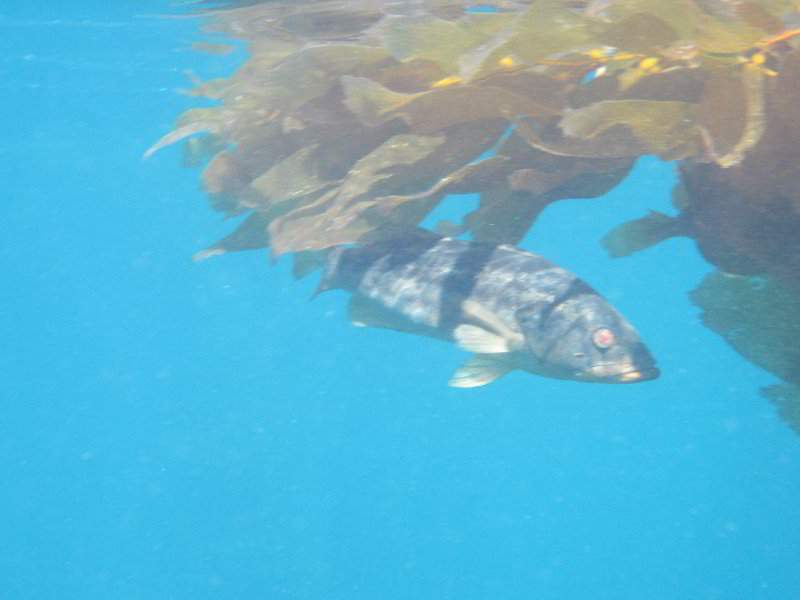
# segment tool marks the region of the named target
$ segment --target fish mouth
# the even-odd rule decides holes
[[[616,376],[616,380],[621,383],[632,383],[653,380],[660,376],[660,370],[655,366],[642,369],[635,368],[631,370],[621,373]]]
[[[634,383],[654,380],[660,376],[660,370],[654,366],[640,367],[630,364],[605,364],[593,366],[584,372],[590,377],[604,381],[619,383]]]

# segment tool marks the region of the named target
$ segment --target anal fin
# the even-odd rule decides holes
[[[485,385],[505,375],[513,370],[512,366],[507,362],[492,355],[480,354],[476,354],[471,357],[454,372],[448,383],[449,386],[462,388],[475,387]]]

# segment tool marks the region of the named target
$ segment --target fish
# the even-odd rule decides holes
[[[633,326],[589,285],[575,275],[540,256],[507,244],[499,245],[451,238],[421,229],[410,235],[401,235],[355,245],[335,246],[328,251],[317,293],[335,289],[351,292],[348,314],[353,325],[379,327],[451,341],[472,355],[453,373],[448,385],[461,388],[483,386],[517,369],[551,378],[600,383],[633,383],[656,379],[660,373],[652,356]]]

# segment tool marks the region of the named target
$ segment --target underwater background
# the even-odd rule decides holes
[[[194,263],[190,256],[232,229],[207,207],[196,169],[180,167],[180,147],[165,148],[145,163],[141,154],[172,127],[177,115],[200,101],[175,93],[188,85],[184,69],[209,78],[232,72],[245,55],[198,55],[190,44],[203,38],[197,20],[155,18],[176,9],[165,1],[64,4],[11,2],[0,8],[3,206],[0,401],[0,599],[552,599],[800,599],[800,442],[757,391],[776,379],[747,362],[701,325],[687,294],[710,269],[688,239],[674,239],[628,258],[611,261],[598,242],[615,225],[651,209],[671,213],[669,194],[675,179],[673,164],[642,158],[629,178],[602,199],[562,201],[546,210],[522,245],[573,271],[599,290],[636,325],[663,370],[658,381],[629,386],[602,386],[550,380],[517,372],[487,387],[460,391],[445,384],[465,353],[438,341],[350,326],[344,313],[346,294],[334,291],[309,302],[317,278],[294,282],[287,258],[270,267],[265,251],[238,253]],[[455,211],[472,200],[461,197],[443,209]]]

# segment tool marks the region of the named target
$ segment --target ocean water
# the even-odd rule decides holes
[[[241,253],[193,263],[191,255],[233,229],[206,205],[197,170],[180,167],[180,148],[167,148],[145,163],[140,157],[195,100],[178,94],[188,68],[207,78],[231,72],[243,55],[205,56],[187,50],[200,36],[197,21],[148,17],[175,10],[166,1],[34,3],[9,1],[0,6],[0,172],[3,224],[0,251],[0,599],[451,600],[607,600],[800,599],[800,438],[790,432],[756,390],[775,379],[741,359],[701,324],[686,295],[709,269],[688,240],[673,240],[628,259],[610,261],[597,242],[613,225],[653,209],[668,212],[674,165],[643,159],[626,182],[602,199],[560,202],[548,210],[523,245],[582,275],[636,324],[663,369],[661,379],[636,386],[604,386],[553,381],[518,372],[482,389],[454,390],[445,383],[465,354],[450,345],[391,332],[353,328],[344,317],[345,295],[334,291],[309,302],[315,280],[292,281],[286,261],[270,267],[264,252]]]

